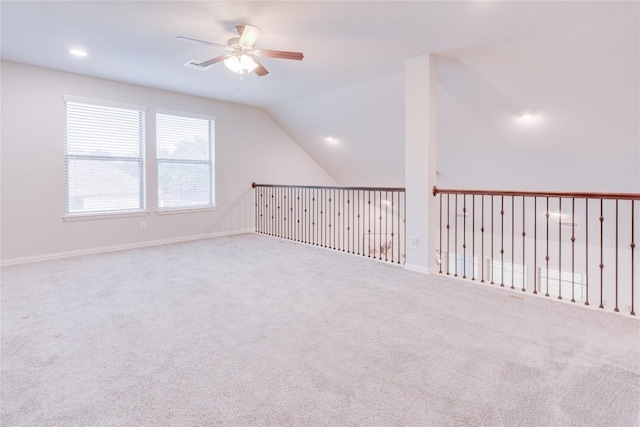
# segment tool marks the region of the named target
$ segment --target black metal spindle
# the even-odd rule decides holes
[[[600,215],[599,219],[600,223],[600,262],[599,266],[600,270],[600,303],[599,308],[604,309],[603,300],[603,271],[604,267],[603,258],[603,230],[604,232],[603,224],[604,220],[603,211],[603,199],[600,199]]]
[[[514,284],[515,275],[514,262],[514,256],[515,252],[514,243],[515,219],[514,200],[515,199],[512,195],[511,199],[512,203],[511,204],[511,242],[511,289],[515,289]]]
[[[360,216],[361,218],[360,211],[361,202],[362,200],[361,191],[358,190],[358,194],[357,211],[358,211],[357,216],[357,228],[358,232],[357,247],[357,254],[360,255],[360,237],[359,239],[360,234],[359,234],[361,229],[360,226]]]
[[[537,286],[538,282],[537,277],[538,276],[537,269],[537,221],[538,217],[537,212],[537,197],[534,197],[534,219],[533,217],[534,225],[534,252],[533,256],[534,264],[533,276],[534,289],[533,293],[537,295]]]
[[[384,234],[385,260],[388,260],[389,238],[390,238],[388,227],[389,207],[389,203],[388,192],[385,191],[384,200],[384,211],[383,218],[384,230]]]
[[[484,195],[481,195],[481,212],[482,210],[481,217],[481,258],[480,262],[481,270],[481,283],[484,283],[484,230],[485,232],[484,223]]]
[[[571,254],[572,284],[572,293],[571,302],[575,302],[575,239],[575,198],[572,198],[572,220],[571,218],[572,226],[572,233],[571,241],[572,243]]]
[[[634,303],[634,277],[635,273],[634,268],[635,263],[634,258],[634,251],[636,246],[635,242],[634,227],[635,214],[634,209],[634,204],[635,204],[634,200],[631,200],[631,242],[630,246],[631,250],[631,309],[630,314],[635,316]]]
[[[525,195],[522,198],[522,239],[523,237],[522,244],[522,266],[523,264],[522,289],[521,289],[524,293],[526,290],[526,278],[525,259],[526,261],[525,252],[525,243],[526,233],[525,228],[526,222]]]
[[[466,194],[463,194],[463,270],[462,275],[463,273],[463,278],[466,278]]]
[[[395,192],[392,192],[391,195],[391,232],[391,253],[392,257],[391,262],[394,263],[395,251],[395,242],[394,237],[395,239],[394,226],[394,218],[395,196]]]
[[[546,219],[546,254],[545,258],[546,264],[546,289],[545,296],[549,298],[549,258],[550,260],[549,253],[549,218],[550,214],[549,209],[549,197],[546,197],[546,215],[545,213]]]
[[[501,217],[501,248],[500,252],[501,256],[501,281],[500,286],[504,288],[504,196],[501,196],[501,209],[500,213]]]
[[[475,195],[472,195],[472,257],[473,261],[472,274],[472,281],[475,281],[475,253],[476,255],[475,248],[475,203]]]
[[[380,190],[379,195],[379,240],[378,244],[379,252],[379,257],[380,261],[382,259],[383,239],[382,215],[382,206],[383,204],[382,193]]]
[[[440,256],[439,269],[439,273],[442,274],[442,263],[444,258],[443,254],[442,239],[442,193],[440,193],[439,198],[439,208],[440,212],[439,223],[440,223],[439,230],[439,246]]]
[[[495,267],[494,265],[495,261],[494,250],[494,238],[495,234],[494,229],[494,197],[495,196],[491,195],[491,263],[490,278],[491,276],[490,284],[494,285],[494,273]]]
[[[371,257],[371,216],[372,218],[371,211],[371,193],[369,190],[368,195],[368,199],[367,216],[368,230],[367,249],[368,257]],[[375,203],[375,198],[374,200],[374,205]],[[375,258],[375,254],[374,252],[374,256]]]
[[[344,199],[343,197],[342,191],[338,190],[337,193],[337,201],[336,206],[337,210],[336,229],[337,238],[336,243],[336,250],[341,250],[344,248],[341,244],[341,230],[343,233],[342,215]]]
[[[558,299],[562,300],[562,252],[561,248],[562,244],[562,239],[561,235],[562,231],[562,199],[560,196],[559,201],[559,205],[558,228],[558,271],[559,269],[558,278]]]
[[[319,211],[319,205],[318,190],[313,188],[312,193],[312,214],[311,216],[312,224],[311,231],[312,229],[311,243],[316,246],[318,241],[319,217],[318,219]]]
[[[589,307],[589,280],[590,276],[589,271],[589,241],[588,237],[589,223],[588,224],[589,218],[588,210],[589,204],[589,198],[585,198],[585,269],[586,273],[585,294],[585,305]]]
[[[619,313],[618,300],[618,271],[619,267],[618,250],[619,243],[618,220],[619,220],[618,213],[618,201],[616,198],[615,203],[615,304],[614,311]]]
[[[458,215],[458,194],[455,194],[454,203],[454,261],[454,277],[458,277],[458,219],[457,221]]]
[[[447,194],[447,227],[446,225],[447,231],[447,257],[446,255],[447,263],[446,274],[450,276],[450,264],[449,260],[450,254],[450,196],[451,195]]]

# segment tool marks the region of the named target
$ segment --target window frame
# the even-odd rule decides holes
[[[68,95],[63,95],[64,123],[64,165],[65,193],[63,221],[78,221],[96,219],[107,219],[117,217],[143,216],[149,214],[147,207],[146,146],[146,117],[148,107],[132,104]],[[69,162],[72,158],[110,161],[117,160],[136,162],[140,165],[139,198],[139,208],[131,209],[122,209],[80,212],[70,212]],[[67,103],[73,103],[99,107],[115,108],[134,111],[140,113],[139,134],[139,156],[135,157],[101,156],[90,155],[68,154],[67,147],[68,143],[67,136],[68,122]]]
[[[216,189],[215,146],[216,148],[215,139],[216,117],[214,116],[196,113],[159,108],[155,108],[154,115],[155,137],[154,143],[155,153],[156,175],[156,206],[155,213],[158,215],[165,215],[185,213],[213,211],[217,209],[216,200]],[[205,120],[209,122],[209,161],[195,160],[164,159],[159,156],[158,151],[158,115],[173,116],[194,119]],[[159,165],[163,162],[167,163],[186,164],[208,164],[210,173],[210,188],[209,190],[211,203],[203,205],[193,205],[179,206],[161,207],[159,195],[160,189],[160,169]]]

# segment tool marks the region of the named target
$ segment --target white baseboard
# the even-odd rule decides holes
[[[432,268],[424,266],[417,265],[411,264],[406,264],[405,263],[404,268],[410,271],[412,271],[424,274],[430,274],[436,271],[432,266]]]
[[[147,247],[198,240],[227,236],[242,234],[253,233],[254,229],[246,229],[242,230],[236,230],[203,234],[140,242],[136,243],[110,246],[80,250],[54,253],[25,257],[0,260],[0,267],[4,267],[29,263],[42,261],[59,259],[85,255],[90,255],[109,252]]]

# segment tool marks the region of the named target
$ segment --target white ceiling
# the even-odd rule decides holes
[[[351,1],[326,2],[212,1],[189,2],[131,1],[1,1],[2,58],[8,60],[266,108],[288,101],[402,71],[405,59],[430,52],[441,52],[506,42],[634,8],[630,2],[588,2],[398,1],[369,2]],[[205,71],[189,69],[182,65],[192,59],[205,60],[220,55],[219,48],[173,39],[180,35],[223,43],[234,34],[234,25],[247,22],[263,29],[262,35],[256,44],[258,48],[301,51],[306,55],[302,62],[266,58],[262,62],[272,72],[263,78],[251,75],[242,83],[220,63]],[[74,45],[88,49],[89,57],[84,59],[71,58],[66,51]]]
[[[575,153],[587,164],[600,163],[600,150],[588,148],[613,143],[618,157],[609,155],[612,170],[625,161],[640,170],[638,139],[639,1],[317,1],[313,2],[223,1],[107,1],[37,2],[1,1],[1,59],[259,107],[263,109],[341,185],[404,185],[404,60],[427,53],[438,53],[438,166],[443,181],[462,186],[458,152],[476,147],[463,168],[472,179],[484,171],[473,161],[482,155],[513,152],[511,143],[527,144],[509,172],[520,186],[528,181],[520,172],[529,168],[533,175],[549,163],[542,151],[554,145],[563,156],[554,156],[559,171],[574,163]],[[305,52],[302,62],[263,58],[262,63],[271,71],[266,77],[246,76],[243,83],[220,63],[203,72],[182,66],[191,59],[204,60],[220,55],[223,49],[174,39],[178,35],[225,43],[238,23],[250,23],[264,30],[255,47]],[[543,126],[526,130],[513,125],[514,114],[526,107],[540,110]],[[90,53],[86,59],[72,58],[66,50],[79,45]],[[617,190],[624,178],[598,189]],[[339,144],[327,144],[323,136],[337,136]],[[484,185],[499,186],[488,180]]]

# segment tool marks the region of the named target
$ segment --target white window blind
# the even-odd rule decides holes
[[[158,208],[184,208],[214,206],[214,201],[214,124],[213,120],[191,117],[166,114],[156,114],[156,129],[158,172]]]
[[[144,133],[143,112],[139,110],[69,101],[65,99],[66,116],[65,139],[66,183],[66,212],[71,214],[78,213],[95,213],[140,210],[144,208],[144,153],[143,147]]]
[[[486,262],[487,270],[489,275],[488,280],[496,284],[503,284],[510,287],[512,286],[517,289],[527,289],[528,279],[528,273],[526,265],[524,265],[517,263],[512,263],[498,259],[487,259]]]
[[[573,273],[565,271],[561,271],[540,267],[538,270],[538,283],[540,292],[546,294],[553,296],[561,296],[568,299],[574,298],[577,301],[586,301],[586,292],[587,276],[580,273]]]
[[[443,264],[443,271],[448,272],[452,275],[456,275],[471,278],[478,278],[478,259],[471,254],[462,252],[445,252],[443,255],[444,259],[442,260]]]

